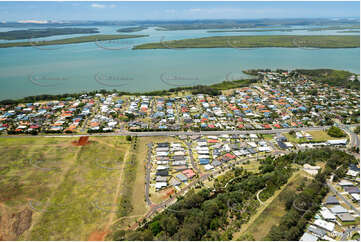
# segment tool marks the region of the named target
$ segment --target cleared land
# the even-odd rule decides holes
[[[21,42],[3,43],[0,44],[0,48],[17,47],[21,47],[42,46],[57,45],[72,44],[90,42],[94,42],[121,39],[136,38],[145,37],[148,35],[91,35],[89,36],[85,36],[69,38],[56,40],[44,41],[35,41],[33,40],[25,42]]]
[[[90,144],[83,146],[73,146],[72,142],[76,138],[0,138],[0,158],[2,162],[0,166],[0,195],[1,223],[0,238],[7,240],[86,240],[95,231],[100,231],[106,226],[113,211],[118,205],[113,203],[118,200],[116,189],[122,168],[124,156],[130,145],[123,137],[99,137],[90,139]]]
[[[320,130],[318,131],[307,131],[311,136],[312,134],[312,142],[325,142],[328,140],[337,139],[328,135],[327,132]],[[291,135],[288,133],[283,133],[283,134],[289,141],[297,143],[304,143],[311,142],[305,138],[302,138],[298,139],[295,135]]]
[[[132,48],[137,49],[158,49],[181,48],[247,48],[270,47],[279,47],[298,48],[302,47],[319,48],[358,48],[360,44],[359,36],[344,35],[330,36],[315,36],[287,35],[275,35],[271,36],[222,36],[188,39],[150,43],[138,45]]]

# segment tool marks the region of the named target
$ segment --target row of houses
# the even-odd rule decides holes
[[[343,233],[338,231],[336,229],[337,226],[344,230],[348,228],[341,225],[344,223],[351,223],[356,221],[356,219],[359,215],[354,214],[353,210],[348,210],[341,206],[340,203],[336,197],[332,195],[328,197],[323,205],[315,216],[313,220],[307,228],[304,234],[300,239],[300,241],[313,241],[322,240],[331,241],[335,239]]]
[[[359,123],[360,96],[357,91],[339,87],[332,87],[326,84],[309,80],[301,76],[290,75],[286,73],[279,75],[273,72],[263,72],[261,76],[262,84],[230,90],[223,94],[215,96],[205,94],[156,97],[150,96],[128,96],[120,97],[116,94],[106,94],[98,93],[93,96],[81,95],[77,98],[70,98],[48,102],[0,105],[0,132],[9,132],[18,133],[51,131],[56,132],[79,132],[81,126],[86,130],[101,132],[108,132],[122,128],[130,130],[161,130],[216,129],[225,130],[244,129],[248,130],[257,129],[278,129],[282,128],[319,126],[332,124],[332,120],[337,119],[343,123]],[[295,135],[299,138],[313,139],[308,133],[298,132]],[[94,118],[83,126],[82,122],[90,116]]]
[[[227,163],[232,160],[238,158],[250,156],[259,153],[269,153],[273,151],[272,147],[265,141],[261,139],[255,134],[244,135],[232,134],[233,135],[223,134],[225,135],[213,136],[200,136],[192,140],[192,148],[195,159],[200,166],[206,171],[212,170],[217,167]]]
[[[189,167],[190,160],[188,154],[185,147],[179,142],[166,142],[162,143],[157,143],[153,151],[153,160],[152,162],[155,166],[155,170],[153,179],[156,192],[167,187],[172,186],[178,189],[181,184],[185,183],[192,179],[195,175],[194,171]]]

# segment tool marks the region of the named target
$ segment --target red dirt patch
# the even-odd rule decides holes
[[[170,189],[164,190],[163,195],[165,192],[165,196],[164,194],[163,198],[167,198],[171,196],[170,195],[174,194],[175,192],[173,188],[168,188]]]
[[[80,137],[78,141],[74,141],[71,143],[75,146],[83,146],[90,143],[88,140],[89,138],[89,136],[83,136],[81,137]]]
[[[88,241],[104,241],[105,239],[105,238],[109,232],[110,231],[101,231],[97,230],[93,232],[89,235]]]

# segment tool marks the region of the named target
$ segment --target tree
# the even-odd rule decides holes
[[[154,222],[149,225],[150,229],[152,232],[155,237],[159,232],[160,234],[162,227],[161,229],[160,222],[158,221],[156,221]]]
[[[332,137],[345,137],[346,135],[341,129],[335,126],[333,126],[328,130],[327,134],[331,136]]]
[[[177,218],[173,215],[175,214],[170,214],[172,215],[163,215],[160,220],[159,223],[162,229],[170,235],[172,235],[176,232],[177,228],[178,222]]]
[[[127,135],[126,138],[126,140],[130,142],[132,139],[133,138],[129,135]]]
[[[151,231],[149,230],[145,230],[143,231],[133,231],[127,234],[126,233],[125,239],[129,241],[148,241],[153,240],[153,235]]]

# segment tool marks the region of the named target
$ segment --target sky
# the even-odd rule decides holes
[[[355,17],[359,18],[360,14],[360,4],[358,1],[352,2],[60,2],[0,2],[0,21],[39,20],[52,20],[56,21],[65,20],[172,20],[215,19],[244,19],[267,18],[334,18]]]

